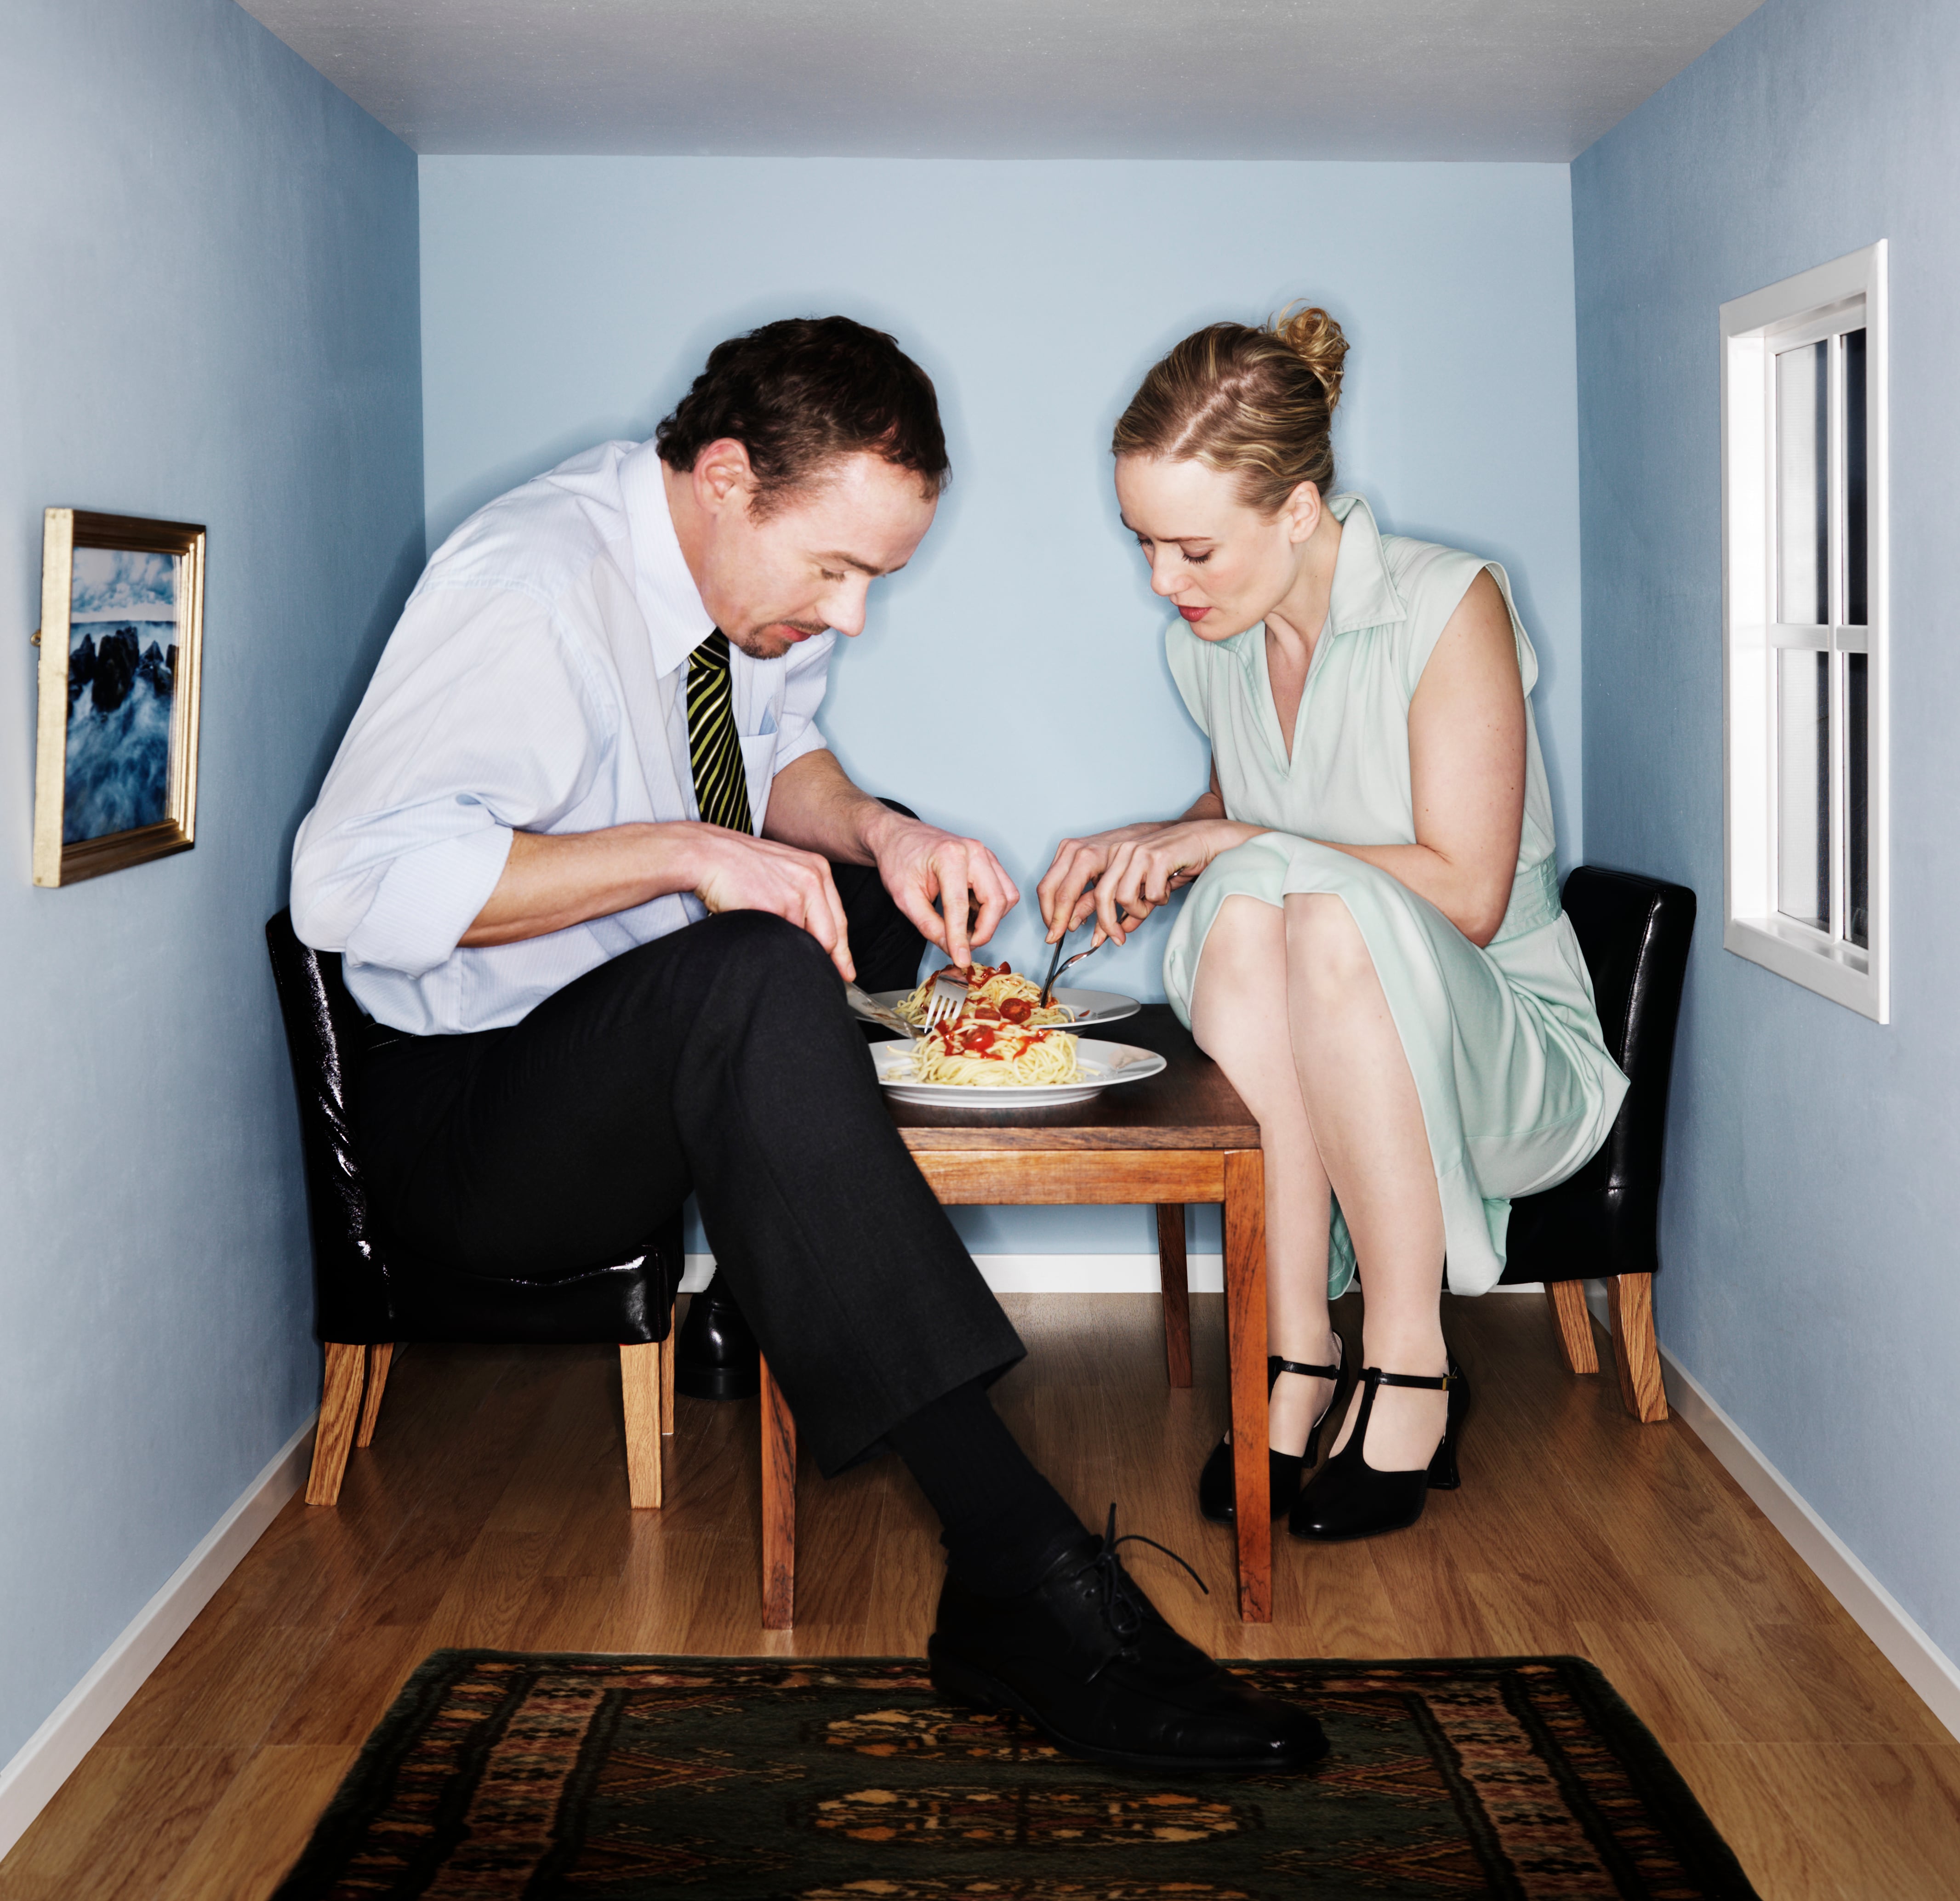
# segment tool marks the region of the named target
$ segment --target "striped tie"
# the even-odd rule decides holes
[[[730,647],[727,636],[718,627],[690,653],[688,666],[687,708],[691,763],[700,817],[705,822],[744,833],[753,831],[744,766],[733,715]]]

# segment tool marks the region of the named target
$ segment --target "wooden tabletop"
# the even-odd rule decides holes
[[[906,1146],[915,1152],[963,1149],[1241,1149],[1259,1146],[1258,1124],[1217,1065],[1201,1053],[1168,1005],[1144,1005],[1137,1016],[1085,1032],[1093,1038],[1150,1049],[1167,1057],[1167,1069],[1153,1078],[1106,1089],[1085,1101],[1046,1109],[939,1108],[890,1101],[889,1105]]]

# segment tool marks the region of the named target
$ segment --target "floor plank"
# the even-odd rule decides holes
[[[1452,1302],[1448,1323],[1475,1394],[1459,1493],[1436,1497],[1419,1526],[1394,1538],[1320,1548],[1276,1537],[1274,1623],[1249,1628],[1235,1618],[1231,1535],[1198,1516],[1194,1477],[1225,1422],[1221,1300],[1193,1297],[1195,1388],[1168,1391],[1153,1297],[1009,1296],[1030,1355],[996,1390],[1002,1413],[1088,1522],[1118,1502],[1121,1528],[1147,1531],[1192,1560],[1211,1594],[1143,1547],[1134,1571],[1181,1628],[1221,1655],[1370,1656],[1573,1653],[1596,1661],[1669,1750],[1770,1901],[1943,1901],[1960,1892],[1960,1750],[1682,1423],[1641,1428],[1624,1418],[1612,1376],[1575,1381],[1563,1369],[1542,1302],[1520,1297]],[[806,1461],[800,1477],[797,1627],[768,1634],[759,1624],[759,1454],[755,1407],[679,1401],[663,1512],[628,1509],[613,1350],[418,1347],[393,1369],[374,1446],[353,1454],[337,1511],[288,1505],[0,1868],[3,1901],[262,1901],[289,1864],[368,1732],[421,1658],[441,1645],[700,1654],[918,1654],[930,1629],[941,1566],[935,1524],[910,1478],[889,1459],[824,1483]]]

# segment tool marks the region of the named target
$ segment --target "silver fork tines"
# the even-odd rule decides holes
[[[969,995],[966,983],[952,974],[952,967],[947,967],[937,974],[927,1003],[924,1027],[931,1028],[957,1016],[964,1008]]]

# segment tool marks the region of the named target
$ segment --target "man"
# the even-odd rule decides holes
[[[635,1253],[694,1191],[720,1267],[826,1474],[887,1448],[902,1458],[940,1518],[949,1565],[931,1650],[935,1680],[948,1695],[1025,1713],[1062,1747],[1099,1760],[1160,1768],[1303,1768],[1325,1748],[1311,1716],[1252,1693],[1171,1631],[1124,1572],[1110,1538],[1089,1534],[997,1418],[985,1388],[1024,1350],[896,1136],[840,988],[857,966],[832,864],[864,868],[913,928],[963,963],[1019,896],[991,852],[886,806],[849,782],[813,725],[835,632],[860,631],[870,582],[905,565],[930,526],[948,467],[931,383],[887,336],[835,317],[778,323],[722,345],[651,444],[605,444],[492,504],[439,549],[412,597],[295,847],[291,911],[304,939],[342,952],[349,989],[380,1026],[361,1074],[359,1136],[382,1219],[413,1247],[482,1273],[562,1272]]]

